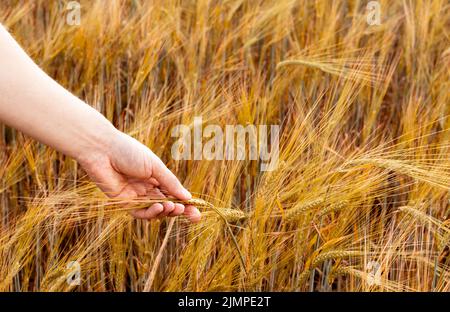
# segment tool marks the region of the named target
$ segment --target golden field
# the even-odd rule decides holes
[[[81,1],[81,25],[66,24],[66,1],[33,1],[5,0],[0,2],[0,20],[30,55],[52,77],[104,114],[115,126],[148,145],[194,194],[203,213],[202,222],[191,225],[182,217],[151,221],[134,220],[125,210],[152,202],[144,198],[129,204],[105,197],[73,160],[5,126],[1,125],[0,291],[413,291],[450,291],[450,44],[450,6],[446,0],[381,1],[381,25],[368,25],[366,1],[245,0],[151,1]],[[280,152],[277,170],[261,172],[259,160],[174,160],[171,156],[173,126],[192,123],[195,116],[201,116],[205,125],[280,125]],[[80,264],[80,286],[67,282],[71,260]]]

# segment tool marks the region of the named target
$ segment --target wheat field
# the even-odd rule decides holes
[[[382,23],[371,26],[367,21],[367,1],[289,0],[185,0],[109,0],[81,1],[81,24],[73,26],[66,23],[66,1],[40,1],[4,0],[0,2],[0,20],[38,65],[58,82],[104,114],[116,127],[148,145],[191,191],[203,215],[200,223],[191,224],[183,217],[146,221],[133,219],[126,210],[150,204],[153,198],[140,198],[131,203],[109,199],[90,180],[75,161],[1,124],[0,177],[0,291],[450,291],[450,4],[443,0],[418,0],[380,1]],[[195,116],[202,116],[204,125],[280,125],[280,147],[278,167],[273,171],[261,171],[259,160],[173,160],[171,129],[178,124],[191,124]],[[73,260],[79,265],[79,283],[69,283]]]

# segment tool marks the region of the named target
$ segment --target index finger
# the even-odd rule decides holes
[[[169,193],[176,198],[180,200],[190,200],[192,197],[191,193],[186,189],[184,187],[178,179],[165,165],[160,159],[156,157],[156,161],[153,163],[154,165],[152,172],[152,176],[159,182],[161,187],[163,188]]]

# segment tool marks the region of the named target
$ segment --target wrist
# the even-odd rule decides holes
[[[111,151],[121,132],[115,128],[109,121],[100,114],[101,117],[96,126],[85,126],[86,132],[82,135],[82,139],[76,150],[72,156],[84,167],[94,165],[99,161],[103,161],[110,156]]]

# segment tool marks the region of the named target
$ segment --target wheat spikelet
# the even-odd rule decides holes
[[[224,208],[215,207],[214,205],[202,199],[194,198],[186,201],[182,201],[183,204],[196,206],[198,208],[209,209],[213,211],[208,211],[204,213],[207,217],[214,212],[220,216],[224,218],[229,222],[235,222],[246,219],[249,217],[246,213],[238,209]]]
[[[366,274],[363,272],[358,270],[351,266],[341,266],[337,268],[336,268],[331,271],[329,276],[328,279],[329,283],[331,284],[333,280],[337,277],[341,275],[347,275],[354,276],[358,278],[363,280],[367,278]]]
[[[375,277],[373,273],[369,272],[365,272],[357,269],[351,266],[347,266],[345,267],[341,267],[334,270],[330,276],[331,277],[335,277],[338,275],[349,275],[360,279],[365,282],[368,287],[380,287],[384,288],[388,291],[394,292],[409,291],[413,289],[405,285],[400,284],[396,282],[393,282],[388,279],[379,278],[378,281]]]
[[[354,68],[346,66],[335,61],[326,61],[321,59],[311,58],[305,58],[301,59],[294,59],[286,60],[280,62],[276,65],[277,70],[286,66],[299,65],[307,66],[312,68],[316,68],[330,74],[339,76],[346,79],[360,80],[362,81],[375,83],[380,81],[379,77],[372,73],[372,69],[368,68]]]
[[[276,172],[271,171],[270,174],[264,177],[261,185],[260,185],[256,194],[256,198],[267,198],[267,195],[271,193],[271,190],[276,182],[281,180],[281,176],[285,173],[285,169],[287,165],[285,161],[280,161],[276,170]]]
[[[310,276],[312,272],[312,270],[311,269],[307,269],[301,273],[298,278],[297,284],[300,285],[301,285],[305,282],[307,281],[307,280]]]
[[[425,226],[436,235],[437,240],[437,244],[438,250],[442,250],[449,244],[450,240],[450,233],[447,227],[439,220],[425,213],[414,207],[410,206],[403,206],[398,209],[407,214],[413,218],[417,220]]]
[[[237,209],[223,208],[216,208],[216,211],[208,211],[203,213],[203,216],[207,218],[210,217],[216,217],[220,216],[224,217],[227,221],[233,223],[238,221],[247,219],[249,216],[248,214],[242,211]]]
[[[386,159],[362,159],[358,160],[355,160],[351,161],[351,164],[371,164],[378,167],[390,170],[393,170],[404,174],[411,175],[415,173],[416,172],[415,167],[401,162],[396,160]]]
[[[354,269],[351,267],[346,266],[342,267],[342,266],[333,270],[332,273],[333,276],[345,274],[347,274],[353,271]]]
[[[65,284],[67,279],[73,272],[69,269],[62,266],[58,266],[58,267],[54,269],[46,275],[42,281],[41,288],[42,290],[47,291],[57,291],[62,284]]]
[[[432,224],[436,225],[440,227],[441,225],[439,221],[425,213],[413,207],[409,206],[403,206],[398,208],[402,212],[406,213],[422,223],[426,225]]]
[[[198,198],[192,198],[192,199],[180,202],[183,203],[185,205],[192,205],[197,207],[198,208],[205,208],[214,209],[214,205],[202,199]]]
[[[370,164],[374,166],[397,172],[398,173],[414,178],[427,183],[441,187],[445,189],[449,189],[450,181],[447,175],[443,174],[436,175],[437,171],[444,173],[444,169],[439,166],[432,167],[428,165],[428,167],[410,164],[404,161],[393,159],[387,159],[380,158],[376,159],[359,159],[350,161],[349,164]]]
[[[285,220],[290,221],[294,220],[300,216],[300,215],[321,205],[325,202],[323,198],[318,198],[309,202],[303,203],[302,203],[290,209],[288,209],[285,213]]]
[[[350,201],[344,200],[334,204],[333,204],[320,211],[317,216],[319,218],[331,212],[335,212],[340,210],[348,206]]]
[[[351,267],[347,266],[341,266],[334,269],[330,272],[329,279],[330,282],[338,276],[341,275],[350,274],[355,270]]]
[[[342,258],[347,257],[364,255],[364,253],[360,251],[356,251],[338,250],[333,250],[335,251],[323,252],[315,257],[311,264],[311,267],[316,267],[322,263],[327,260],[338,258]]]
[[[248,217],[248,215],[244,212],[240,210],[227,208],[219,208],[218,211],[223,217],[225,217],[228,222],[235,222],[249,218]]]
[[[438,235],[438,239],[437,246],[439,251],[440,251],[444,250],[446,246],[450,246],[450,232],[447,232],[441,235]]]

